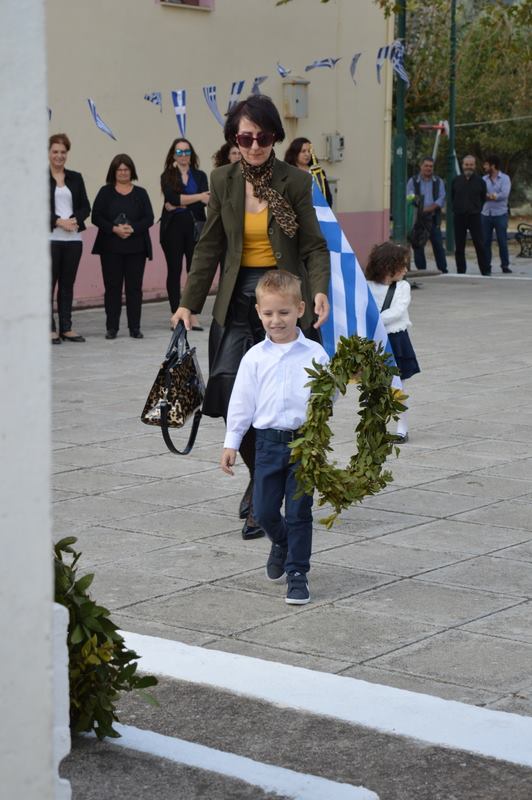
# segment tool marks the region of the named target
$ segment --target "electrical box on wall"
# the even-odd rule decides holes
[[[326,140],[326,153],[327,151],[326,159],[330,162],[338,162],[343,160],[345,143],[344,136],[337,132],[332,134],[326,134],[325,138]]]
[[[298,119],[308,117],[308,89],[309,81],[302,78],[287,79],[283,81],[283,117]]]

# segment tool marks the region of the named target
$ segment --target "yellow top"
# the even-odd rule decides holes
[[[276,262],[272,248],[267,234],[268,214],[268,209],[267,207],[260,212],[256,213],[245,212],[243,242],[243,249],[241,263],[241,267],[261,267],[274,266]]]

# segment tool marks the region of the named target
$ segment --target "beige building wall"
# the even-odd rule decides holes
[[[158,180],[169,145],[179,133],[169,93],[174,89],[187,89],[187,134],[200,156],[202,169],[211,171],[211,155],[223,142],[222,130],[203,99],[202,86],[216,83],[219,110],[225,112],[232,80],[247,79],[242,98],[250,91],[254,76],[269,75],[262,88],[282,109],[283,81],[276,71],[276,61],[293,70],[290,77],[308,78],[308,119],[284,120],[288,140],[301,134],[311,139],[320,158],[325,156],[325,134],[337,131],[345,137],[344,160],[338,163],[322,162],[329,177],[338,179],[337,211],[350,241],[362,259],[372,244],[388,236],[391,67],[385,67],[381,86],[376,82],[375,59],[378,48],[392,39],[390,24],[372,0],[331,0],[327,5],[315,0],[296,0],[277,8],[274,0],[202,0],[212,10],[160,3],[156,0],[47,0],[50,132],[66,131],[73,141],[68,166],[83,173],[91,201],[102,184],[112,157],[119,152],[129,153],[136,163],[140,184],[148,190],[158,219],[162,205]],[[89,254],[94,232],[88,230],[83,261],[76,286],[78,299],[85,300],[102,295],[99,260]],[[152,228],[156,257],[146,270],[145,289],[148,296],[161,293],[166,275],[156,227]],[[116,142],[97,129],[90,116],[86,98],[94,99],[99,114],[115,133]],[[314,60],[330,56],[343,58],[334,70],[318,69],[305,73],[303,68]],[[142,98],[149,91],[163,92],[163,112]],[[348,68],[355,52],[361,52],[354,86]],[[284,157],[285,143],[276,147],[278,157]]]

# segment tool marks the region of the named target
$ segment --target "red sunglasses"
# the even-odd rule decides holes
[[[241,133],[236,135],[236,140],[239,146],[248,149],[252,147],[254,141],[256,141],[259,147],[267,147],[272,145],[275,140],[275,134],[267,132],[259,132],[256,137],[249,133]]]

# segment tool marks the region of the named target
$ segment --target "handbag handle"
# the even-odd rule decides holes
[[[187,444],[182,451],[178,450],[172,442],[169,431],[167,416],[169,404],[166,400],[162,400],[160,406],[161,418],[161,430],[164,441],[168,449],[173,453],[179,455],[187,455],[192,449],[195,442],[202,414],[201,409],[196,411],[193,418],[192,426]]]

